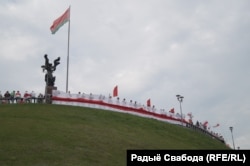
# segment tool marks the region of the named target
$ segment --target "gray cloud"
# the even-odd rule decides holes
[[[55,35],[51,34],[49,28],[54,20],[58,17],[71,5],[70,65],[69,74],[69,90],[73,93],[79,92],[109,94],[115,85],[119,85],[119,96],[145,103],[149,97],[157,108],[171,109],[173,106],[178,111],[179,105],[175,95],[179,93],[184,96],[183,113],[192,112],[195,120],[203,121],[208,120],[211,126],[220,123],[220,127],[213,130],[222,134],[228,143],[232,146],[229,126],[235,126],[235,141],[236,145],[246,149],[250,147],[249,141],[250,135],[244,131],[248,130],[249,105],[249,69],[248,60],[250,33],[249,34],[250,19],[249,2],[245,0],[239,1],[172,1],[159,0],[115,1],[111,0],[105,1],[98,0],[89,2],[77,1],[32,1],[22,0],[20,1],[8,1],[0,2],[0,16],[2,23],[0,29],[1,43],[0,57],[1,75],[8,75],[1,82],[1,91],[12,90],[44,92],[45,84],[41,66],[44,62],[43,55],[47,53],[51,61],[60,56],[61,62],[54,74],[56,75],[56,84],[59,90],[65,90],[66,76],[67,34],[67,23]]]

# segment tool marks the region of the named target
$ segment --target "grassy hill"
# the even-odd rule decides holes
[[[70,165],[74,166],[79,165],[102,165],[111,166],[126,165],[126,150],[129,149],[228,149],[225,145],[218,141],[201,133],[175,125],[170,124],[151,119],[143,118],[131,115],[95,109],[79,107],[57,105],[35,104],[4,104],[0,105],[0,166],[9,165],[27,166],[42,165]]]

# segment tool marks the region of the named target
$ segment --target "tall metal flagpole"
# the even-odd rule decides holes
[[[69,50],[70,36],[70,20],[71,20],[69,17],[68,30],[68,41],[67,56],[67,67],[66,82],[66,92],[68,92],[68,82],[69,68]],[[70,5],[70,9],[71,11],[71,7]]]

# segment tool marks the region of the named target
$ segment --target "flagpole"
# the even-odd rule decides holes
[[[70,36],[70,19],[69,17],[68,30],[68,39],[67,54],[67,66],[66,81],[66,92],[68,92],[68,82],[69,68],[69,50]],[[68,7],[71,8],[71,7],[72,6]]]

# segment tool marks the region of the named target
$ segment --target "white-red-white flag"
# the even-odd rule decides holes
[[[203,124],[203,126],[207,126],[208,125],[208,121],[205,121]]]
[[[175,112],[174,108],[173,108],[168,111],[171,113],[175,113]]]

